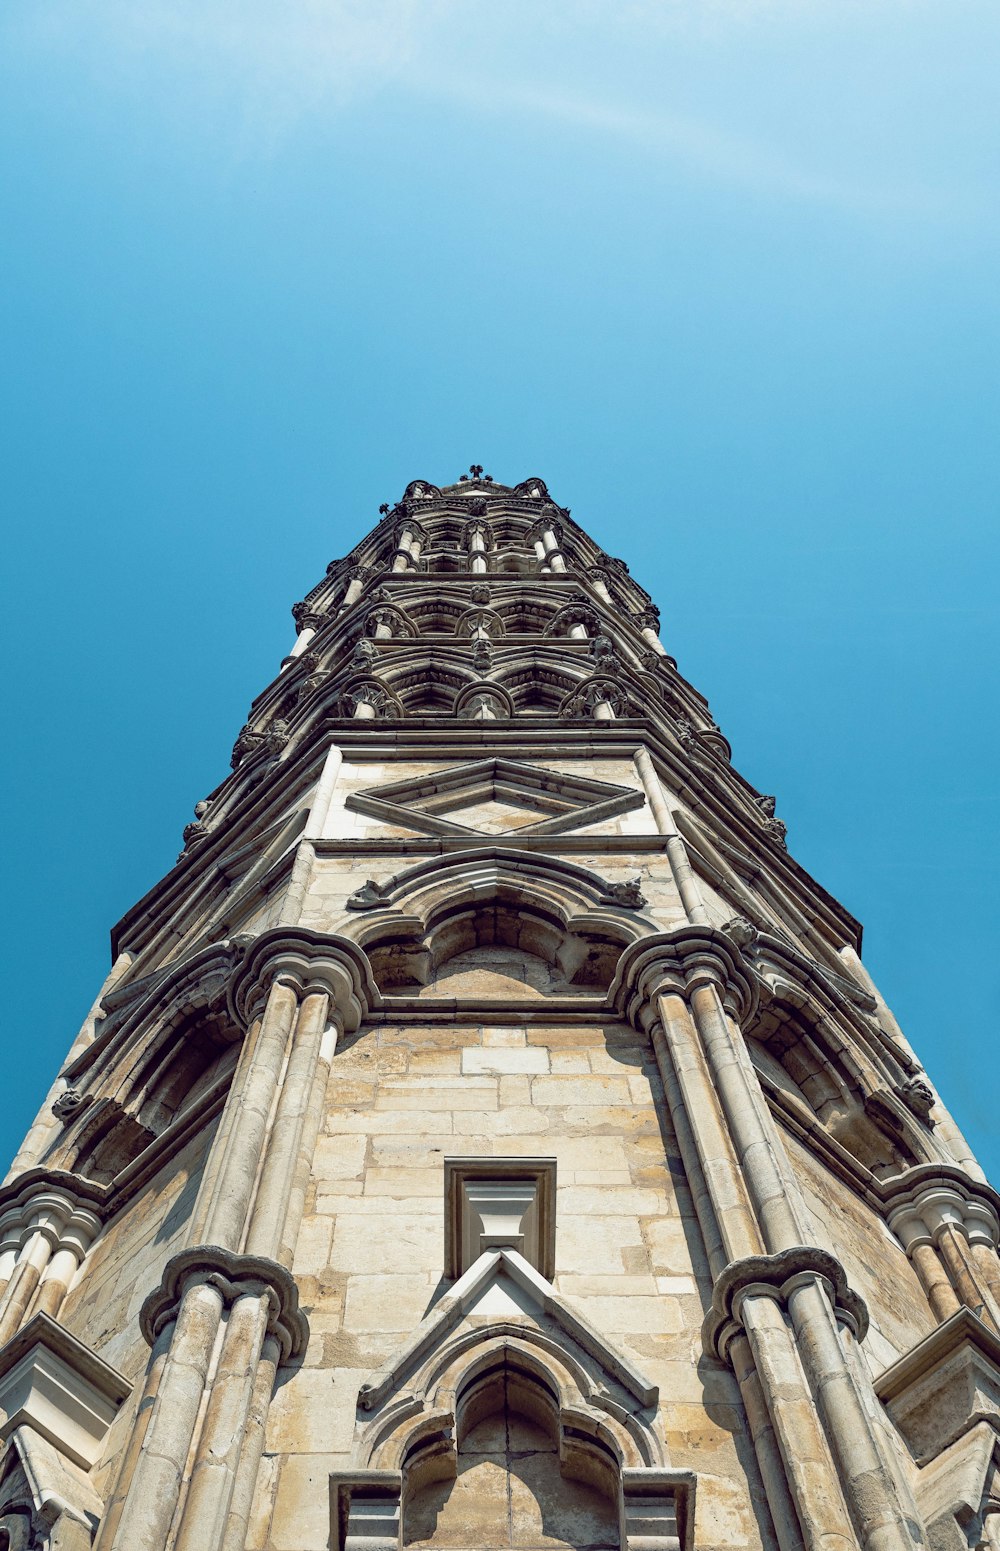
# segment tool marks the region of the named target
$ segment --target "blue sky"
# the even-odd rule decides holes
[[[821,0],[493,1],[259,0],[8,0],[0,15],[0,488],[7,520],[3,623],[10,673],[5,721],[5,1153],[12,1153],[107,970],[109,926],[172,864],[194,803],[220,780],[248,706],[292,642],[289,608],[414,476],[447,482],[476,460],[504,482],[538,474],[610,552],[622,555],[661,604],[665,645],[709,700],[742,772],[777,799],[794,855],[866,923],[866,961],[994,1178],[999,1181],[997,659],[1000,175],[999,10],[993,0]]]

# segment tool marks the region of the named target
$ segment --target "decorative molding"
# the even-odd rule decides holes
[[[277,927],[256,937],[231,977],[227,992],[229,1010],[243,1028],[261,1013],[271,984],[278,979],[295,986],[300,995],[314,989],[328,992],[333,1008],[348,1033],[357,1029],[375,992],[370,965],[362,949],[349,938],[318,933],[299,927]]]
[[[381,1405],[388,1395],[436,1348],[440,1346],[491,1285],[501,1278],[508,1277],[513,1289],[531,1303],[600,1366],[644,1408],[657,1405],[659,1391],[582,1316],[572,1309],[556,1292],[550,1283],[513,1248],[485,1252],[439,1301],[412,1334],[360,1388],[359,1407],[367,1412]],[[532,1326],[528,1316],[520,1315],[513,1319],[493,1319],[488,1330],[490,1335],[507,1330],[516,1337],[529,1340]]]
[[[277,1262],[262,1256],[236,1254],[216,1245],[193,1246],[171,1258],[164,1268],[160,1283],[144,1300],[139,1317],[142,1334],[151,1348],[164,1327],[176,1318],[184,1295],[193,1286],[208,1285],[220,1292],[227,1309],[241,1296],[256,1296],[268,1300],[267,1333],[276,1337],[284,1360],[301,1355],[307,1345],[309,1330],[308,1323],[298,1304],[298,1289],[293,1275]]]
[[[26,1426],[33,1428],[76,1464],[88,1470],[99,1459],[107,1432],[122,1402],[131,1393],[132,1385],[116,1370],[47,1314],[38,1312],[0,1350],[0,1437],[7,1439],[14,1430]]]
[[[637,789],[553,771],[520,761],[496,758],[435,770],[425,776],[381,784],[349,794],[345,806],[393,825],[439,835],[473,835],[478,831],[447,816],[483,801],[493,800],[518,804],[539,810],[539,820],[519,828],[518,835],[552,835],[587,826],[644,806],[645,794]],[[469,693],[485,692],[493,685],[469,686]]]
[[[444,1158],[445,1230],[445,1275],[459,1279],[485,1252],[506,1248],[516,1250],[549,1281],[555,1275],[556,1183],[556,1162],[555,1158],[516,1157],[486,1157],[480,1156]]]
[[[875,1392],[904,1439],[918,1465],[925,1465],[973,1426],[985,1420],[994,1434],[994,1442],[1000,1441],[1000,1338],[967,1308],[962,1308],[927,1335],[875,1380]]]
[[[741,1303],[748,1294],[769,1296],[784,1305],[794,1288],[806,1280],[820,1279],[826,1287],[838,1316],[851,1328],[857,1340],[864,1340],[870,1322],[864,1300],[850,1288],[843,1265],[829,1252],[814,1246],[795,1246],[772,1255],[753,1256],[731,1263],[716,1280],[711,1306],[703,1322],[702,1337],[706,1354],[724,1358],[730,1339],[742,1329]]]

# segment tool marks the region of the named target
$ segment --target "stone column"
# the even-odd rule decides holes
[[[688,920],[695,924],[706,924],[709,918],[686,847],[670,812],[648,750],[642,745],[634,753],[634,763],[645,791],[658,831],[666,837],[666,850],[671,872]]]
[[[469,555],[471,572],[475,574],[485,574],[488,568],[485,529],[482,523],[473,520],[469,525],[466,531],[466,538]]]
[[[707,1351],[725,1356],[733,1336],[746,1335],[784,1460],[788,1482],[807,1546],[862,1546],[868,1551],[912,1551],[915,1508],[904,1500],[874,1421],[875,1407],[845,1349],[838,1325],[863,1335],[866,1313],[833,1256],[809,1246],[810,1220],[749,1057],[739,1022],[752,1015],[756,1000],[756,980],[729,939],[708,927],[690,927],[639,942],[624,955],[615,987],[633,1015],[649,1002],[658,1011],[685,1106],[685,1123],[698,1157],[728,1264],[716,1278],[712,1309],[706,1318],[705,1341]]]
[[[748,1409],[748,1420],[781,1551],[795,1551],[804,1545],[813,1548],[854,1546],[840,1534],[848,1513],[833,1464],[818,1427],[813,1399],[781,1310],[751,1308],[747,1328],[732,1329],[724,1355],[729,1360]],[[762,1239],[736,1153],[715,1097],[712,1077],[700,1047],[689,1006],[678,988],[659,996],[660,1023],[652,1028],[653,1045],[713,1274],[718,1280],[730,1265],[761,1258]],[[814,1496],[821,1508],[802,1526],[794,1504],[807,1504]]]
[[[413,534],[409,524],[404,524],[397,535],[397,547],[391,568],[394,573],[404,572],[410,569],[411,563],[411,545],[413,541]]]
[[[991,1191],[949,1165],[919,1165],[893,1180],[887,1206],[887,1222],[913,1263],[935,1315],[943,1321],[963,1305],[1000,1331],[1000,1262],[996,1251],[1000,1233],[1000,1219]]]
[[[588,579],[595,592],[609,607],[613,602],[607,582],[607,574],[601,567],[589,567],[586,573]]]
[[[30,1313],[42,1310],[55,1318],[77,1269],[101,1227],[101,1217],[62,1186],[50,1186],[43,1177],[4,1213],[3,1258],[7,1279],[0,1298],[0,1346],[10,1340]]]
[[[142,1307],[142,1326],[151,1344],[160,1343],[164,1329],[172,1326],[143,1445],[126,1489],[114,1533],[104,1543],[115,1551],[161,1551],[173,1532],[176,1551],[219,1551],[230,1528],[237,1482],[257,1466],[242,1464],[247,1437],[252,1440],[269,1364],[304,1348],[307,1331],[291,1275],[274,1253],[289,1261],[304,1199],[303,1165],[314,1147],[335,1037],[327,1033],[327,1010],[336,1007],[337,1025],[357,1026],[364,1007],[357,950],[303,929],[278,929],[259,938],[233,976],[229,997],[232,1012],[249,1031],[194,1213],[191,1237],[202,1240],[169,1261],[160,1285]],[[178,1517],[178,1508],[189,1463],[192,1479]]]
[[[536,525],[530,536],[540,560],[554,573],[564,574],[567,569],[560,547],[560,540],[555,526],[549,519],[544,519]]]
[[[545,547],[540,537],[533,537],[531,541],[533,545],[538,562],[540,572],[547,574],[551,571],[547,559]]]
[[[282,664],[283,669],[305,652],[324,622],[324,617],[320,612],[307,609],[298,604],[293,611],[297,629],[297,638],[289,655]]]
[[[651,606],[636,614],[633,619],[643,637],[655,653],[665,657],[667,654],[658,634],[659,626],[659,612],[655,607]]]
[[[359,565],[354,567],[348,572],[349,582],[343,598],[338,609],[338,616],[353,605],[360,597],[371,574],[370,567]]]

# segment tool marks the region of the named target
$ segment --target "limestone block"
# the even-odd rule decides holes
[[[487,1074],[501,1075],[547,1073],[549,1069],[549,1056],[547,1050],[536,1048],[475,1048],[462,1051],[462,1073],[473,1076]]]
[[[265,1448],[269,1453],[288,1454],[307,1454],[349,1451],[353,1440],[355,1410],[360,1377],[352,1370],[332,1369],[318,1370],[304,1367],[291,1373],[276,1391],[269,1410]]]
[[[360,1332],[377,1332],[381,1335],[410,1332],[425,1315],[437,1277],[431,1275],[417,1276],[402,1274],[353,1275],[349,1278],[345,1311],[345,1324],[348,1329]]]
[[[328,1551],[330,1530],[328,1482],[330,1471],[329,1455],[325,1453],[288,1455],[281,1462],[269,1535],[270,1547],[275,1551]]]
[[[532,1099],[535,1104],[546,1106],[599,1106],[628,1105],[632,1102],[627,1079],[592,1075],[587,1078],[580,1078],[552,1076],[534,1078],[532,1085]]]
[[[442,1223],[437,1216],[384,1218],[377,1216],[362,1219],[344,1214],[337,1217],[330,1262],[339,1270],[351,1273],[369,1273],[376,1271],[391,1273],[420,1273],[440,1261],[443,1232]]]

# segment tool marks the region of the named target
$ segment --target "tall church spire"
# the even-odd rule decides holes
[[[177,863],[114,929],[114,967],[0,1193],[0,1545],[126,1551],[388,1551],[395,1546],[646,1551],[913,1551],[914,1546],[1000,1546],[1000,1204],[861,963],[859,924],[795,862],[773,802],[738,774],[725,736],[663,645],[657,608],[623,561],[604,554],[537,477],[503,486],[477,464],[449,486],[416,480],[293,610],[297,641],[238,734],[229,773],[197,807]]]

